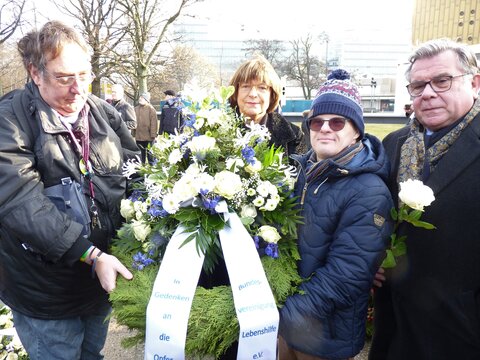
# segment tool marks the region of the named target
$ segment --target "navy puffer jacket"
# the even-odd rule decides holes
[[[293,349],[322,358],[341,359],[352,357],[360,352],[364,343],[369,291],[393,229],[393,224],[389,214],[393,204],[390,193],[385,183],[389,169],[387,158],[379,139],[367,134],[363,141],[365,146],[346,166],[340,166],[329,158],[328,169],[308,184],[305,178],[305,170],[312,151],[302,156],[292,156],[299,164],[299,176],[296,189],[305,223],[299,227],[298,240],[299,251],[302,259],[299,263],[299,271],[305,282],[300,286],[304,293],[290,296],[281,310],[280,334]]]

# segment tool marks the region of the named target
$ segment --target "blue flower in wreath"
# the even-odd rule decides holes
[[[132,267],[137,270],[142,270],[147,266],[153,264],[155,261],[147,256],[149,255],[139,252],[134,255],[133,256],[133,262]]]
[[[148,214],[154,217],[165,217],[169,215],[167,211],[164,210],[162,203],[162,201],[158,199],[154,199],[149,209],[148,210]]]
[[[265,248],[265,254],[275,259],[279,257],[278,250],[278,245],[275,243],[268,243],[266,247]]]
[[[253,165],[255,164],[255,158],[254,160],[255,155],[255,152],[253,148],[249,146],[245,146],[241,151],[242,155],[248,164]]]

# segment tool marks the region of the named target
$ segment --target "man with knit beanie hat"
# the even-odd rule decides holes
[[[360,352],[364,344],[369,293],[376,272],[384,255],[393,227],[390,213],[393,203],[385,182],[389,173],[389,164],[381,143],[377,138],[365,133],[361,103],[357,88],[350,80],[348,73],[343,70],[337,70],[330,75],[325,83],[321,86],[305,121],[309,129],[312,149],[307,154],[290,156],[299,164],[294,194],[299,200],[304,222],[298,229],[298,247],[301,259],[298,265],[299,274],[305,279],[300,286],[301,292],[288,297],[280,312],[279,343],[279,360],[296,359],[351,359]]]
[[[339,69],[332,72],[328,77],[326,82],[322,84],[318,91],[312,104],[311,110],[308,116],[309,119],[321,114],[332,114],[341,115],[351,120],[354,124],[360,134],[360,140],[364,135],[364,127],[363,110],[361,104],[361,100],[357,86],[350,80],[349,72]]]
[[[158,128],[158,122],[155,108],[150,103],[150,93],[142,93],[139,98],[138,104],[135,108],[135,112],[137,121],[137,126],[135,136],[136,142],[141,150],[141,154],[142,162],[146,162],[147,158],[147,152],[148,148],[156,137]],[[151,161],[151,157],[148,153],[148,160]]]

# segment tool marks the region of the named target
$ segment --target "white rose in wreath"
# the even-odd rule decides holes
[[[232,199],[234,196],[236,194],[242,190],[242,182],[240,176],[230,171],[225,170],[218,173],[214,175],[214,192],[222,196],[227,199]]]
[[[423,182],[419,180],[408,179],[407,181],[400,183],[400,189],[399,196],[400,200],[411,208],[420,211],[424,211],[424,207],[429,206],[435,199],[434,194],[431,188],[423,184]]]
[[[135,238],[139,241],[144,242],[151,231],[151,229],[149,225],[142,221],[138,221],[134,220],[132,222],[132,227]]]
[[[271,243],[277,243],[281,238],[276,228],[272,226],[265,225],[260,227],[258,232],[258,236],[262,237],[266,242]]]

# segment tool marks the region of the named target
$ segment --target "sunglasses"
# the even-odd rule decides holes
[[[318,118],[313,118],[308,121],[308,126],[310,130],[316,131],[320,131],[323,126],[325,122],[327,122],[330,129],[336,132],[342,130],[345,126],[347,119],[340,117],[335,117],[327,120]]]

